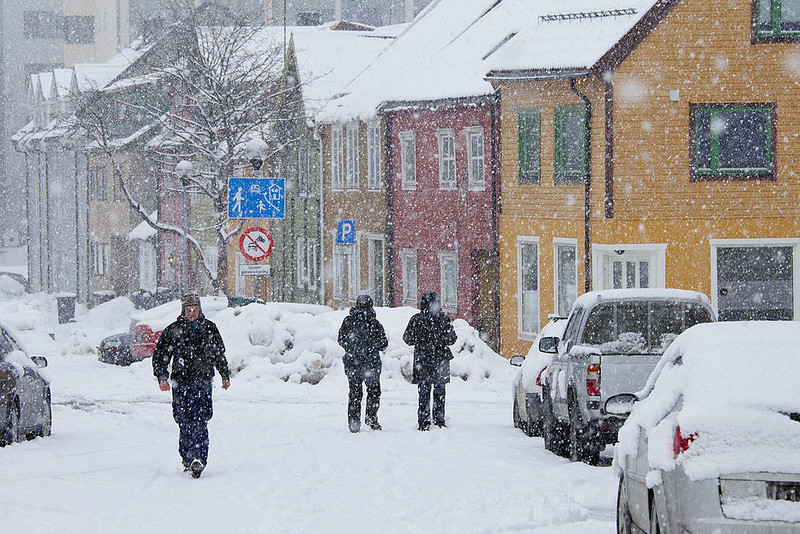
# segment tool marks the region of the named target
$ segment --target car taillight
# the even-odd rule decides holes
[[[536,385],[540,387],[544,386],[543,385],[543,377],[547,369],[548,368],[544,368],[539,374],[536,379]]]
[[[688,436],[684,437],[681,432],[679,424],[676,428],[674,437],[673,442],[673,452],[675,457],[682,453],[687,451],[691,442],[693,442],[697,434],[692,434]]]
[[[587,367],[586,390],[587,394],[591,396],[600,396],[600,364],[591,364]]]

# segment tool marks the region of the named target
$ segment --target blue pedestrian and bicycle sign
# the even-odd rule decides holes
[[[266,178],[232,177],[228,179],[228,219],[285,219],[285,178]]]

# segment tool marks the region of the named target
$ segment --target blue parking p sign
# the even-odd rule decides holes
[[[285,219],[285,180],[281,178],[266,178],[232,177],[228,179],[228,217],[232,219]]]
[[[355,220],[341,220],[338,222],[337,237],[337,245],[353,245],[355,242]]]

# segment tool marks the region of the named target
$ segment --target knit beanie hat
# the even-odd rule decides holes
[[[189,306],[196,306],[200,307],[201,306],[199,294],[192,292],[186,292],[181,298],[182,307],[182,311]]]

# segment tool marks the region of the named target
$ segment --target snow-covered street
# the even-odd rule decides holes
[[[125,367],[103,364],[75,340],[83,336],[87,347],[125,321],[119,304],[110,303],[78,316],[78,323],[49,327],[40,323],[53,306],[46,296],[26,296],[27,301],[3,301],[0,312],[6,318],[14,313],[31,350],[47,356],[54,405],[52,437],[0,448],[0,466],[6,490],[0,500],[3,531],[40,533],[237,532],[338,532],[568,533],[613,531],[616,481],[609,467],[595,468],[561,459],[544,450],[541,438],[528,438],[511,423],[511,368],[497,367],[490,380],[454,380],[448,387],[447,428],[423,433],[416,431],[416,388],[390,369],[385,372],[380,418],[384,431],[350,434],[346,424],[347,385],[339,360],[319,384],[299,383],[249,371],[258,368],[254,359],[232,379],[231,389],[223,391],[216,376],[209,465],[198,481],[183,472],[177,450],[177,427],[171,417],[170,394],[159,391],[148,360]],[[226,323],[222,311],[217,316],[233,362],[250,344],[230,341],[233,322]],[[316,331],[307,318],[307,331]],[[55,343],[46,333],[52,327]],[[235,320],[246,321],[245,311]],[[388,327],[392,339],[397,328]]]

